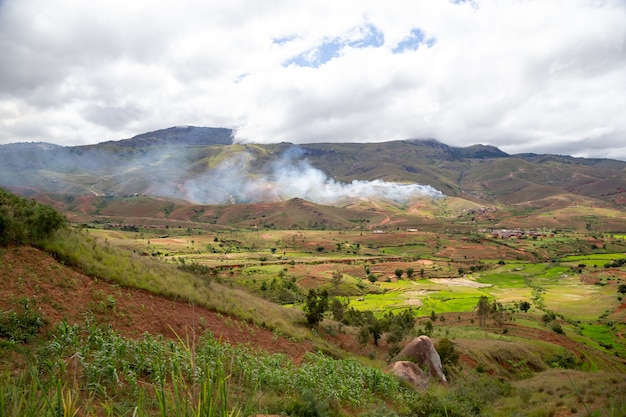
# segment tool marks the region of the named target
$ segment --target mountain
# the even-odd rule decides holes
[[[128,139],[104,142],[99,145],[104,146],[110,145],[136,148],[145,146],[166,145],[210,145],[214,144],[229,145],[233,143],[232,137],[234,132],[230,129],[224,128],[185,126],[177,126],[152,132],[140,134]]]
[[[435,198],[440,193],[467,202],[461,206],[513,206],[537,209],[564,208],[579,205],[622,211],[626,204],[626,161],[576,158],[570,156],[528,154],[510,155],[493,146],[477,145],[462,148],[450,146],[432,139],[415,139],[377,143],[245,144],[233,143],[231,129],[186,126],[170,128],[138,135],[133,138],[85,146],[65,147],[42,143],[0,145],[0,186],[12,188],[21,193],[54,193],[69,196],[128,196],[141,195],[182,200],[199,204],[277,202],[300,198],[326,205],[354,206],[360,200],[388,200],[393,204],[405,204],[412,193]]]

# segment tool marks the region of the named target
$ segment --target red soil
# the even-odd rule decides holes
[[[123,335],[137,337],[146,332],[155,335],[160,334],[167,338],[175,339],[177,335],[184,339],[194,334],[199,335],[209,331],[222,340],[234,344],[244,344],[273,353],[284,353],[298,362],[307,351],[313,350],[311,342],[293,342],[286,338],[274,335],[272,331],[188,303],[157,296],[145,291],[129,288],[125,288],[88,277],[70,268],[61,265],[52,258],[39,250],[31,247],[14,247],[0,250],[0,311],[19,310],[24,299],[28,298],[39,309],[47,323],[48,330],[65,318],[69,323],[82,323],[86,316],[93,314],[98,323],[107,323]]]

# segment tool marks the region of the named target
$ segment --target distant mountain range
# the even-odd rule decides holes
[[[246,144],[233,143],[231,129],[186,126],[165,129],[138,135],[132,138],[93,145],[66,147],[43,143],[21,143],[0,145],[0,187],[70,195],[142,195],[175,198],[205,204],[275,201],[298,197],[320,202],[332,204],[331,198],[377,198],[366,191],[378,187],[382,193],[414,192],[431,197],[441,193],[483,205],[529,204],[536,208],[553,204],[581,204],[623,210],[626,205],[626,162],[607,159],[591,159],[557,155],[522,154],[510,155],[493,146],[452,147],[431,139],[416,139],[378,143]],[[409,184],[420,184],[420,188],[406,188]],[[298,196],[298,189],[306,193]]]

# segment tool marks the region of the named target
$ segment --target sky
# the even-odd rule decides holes
[[[40,141],[70,146],[122,139],[168,127],[186,125],[233,128],[236,141],[261,143],[372,142],[430,137],[452,146],[467,146],[478,143],[496,146],[508,153],[550,153],[626,160],[626,0],[278,0],[266,1],[244,0],[213,1],[197,0],[0,0],[0,143]]]

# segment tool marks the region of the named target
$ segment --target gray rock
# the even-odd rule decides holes
[[[429,377],[423,373],[421,369],[413,362],[407,361],[398,361],[391,364],[388,369],[391,374],[398,378],[407,382],[418,391],[422,391],[427,389],[429,382]]]
[[[431,376],[437,378],[442,382],[446,384],[447,380],[443,372],[441,360],[439,355],[437,352],[431,339],[427,336],[422,335],[410,342],[394,359],[394,361],[410,361],[416,363],[419,368],[430,370]]]

